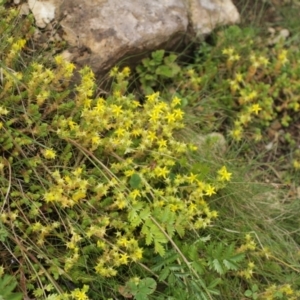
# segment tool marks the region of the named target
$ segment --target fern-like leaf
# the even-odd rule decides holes
[[[20,293],[15,293],[13,292],[15,289],[17,285],[16,279],[9,275],[4,275],[4,276],[0,278],[0,300],[21,300],[22,298],[22,294]]]

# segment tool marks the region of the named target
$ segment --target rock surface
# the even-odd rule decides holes
[[[239,21],[239,14],[230,0],[128,0],[124,1],[116,0],[66,0],[62,1],[56,0],[28,0],[29,7],[34,15],[38,27],[43,28],[53,20],[55,11],[55,22],[59,23],[64,32],[63,38],[68,42],[69,48],[64,54],[67,59],[72,60],[79,65],[90,65],[96,74],[102,74],[124,58],[131,56],[137,61],[139,56],[160,48],[171,48],[183,38],[190,40],[196,37],[201,37],[211,32],[216,26],[235,23]]]
[[[222,25],[233,24],[239,22],[240,18],[239,14],[236,8],[233,4],[231,0],[189,0],[190,23],[191,23],[194,32],[197,36],[199,35],[208,34],[217,26]]]
[[[162,0],[158,1],[148,0],[135,0],[127,1],[111,0],[107,1],[99,0],[88,1],[74,0],[70,1],[66,0],[60,7],[60,21],[65,33],[64,38],[71,46],[87,50],[83,56],[77,58],[77,63],[90,65],[96,73],[106,70],[125,57],[137,54],[154,49],[171,40],[171,43],[175,43],[178,37],[186,32],[188,24],[187,12],[183,3],[176,0]]]

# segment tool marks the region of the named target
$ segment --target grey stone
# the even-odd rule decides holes
[[[64,32],[63,38],[68,42],[69,46],[64,56],[80,65],[89,65],[96,74],[103,73],[126,57],[133,56],[136,63],[142,55],[160,48],[171,48],[184,38],[190,40],[210,33],[216,26],[235,23],[239,21],[239,15],[231,0],[128,0],[124,1],[116,0],[66,0],[62,1],[56,0],[43,1],[39,0],[28,0],[29,6],[36,19],[36,25],[43,28],[52,20],[55,12],[55,21],[60,24]]]

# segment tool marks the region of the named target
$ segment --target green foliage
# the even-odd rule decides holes
[[[146,58],[142,60],[142,64],[137,67],[136,69],[140,77],[139,77],[141,84],[143,90],[145,94],[149,94],[153,93],[155,88],[158,89],[163,83],[167,79],[171,79],[175,77],[180,71],[180,67],[176,62],[177,56],[174,54],[169,54],[167,57],[164,50],[158,50],[151,53],[151,58]]]
[[[246,297],[251,299],[256,300],[258,299],[258,287],[256,284],[252,286],[251,289],[252,290],[246,290],[244,294]]]
[[[21,293],[17,293],[13,291],[17,288],[17,282],[15,278],[9,275],[5,274],[0,277],[0,299],[3,300],[20,300],[23,298]]]
[[[187,273],[193,272],[195,282],[200,279],[176,244],[175,239],[185,237],[189,232],[204,229],[217,217],[217,212],[210,210],[207,200],[223,188],[230,179],[231,174],[221,165],[201,173],[201,167],[191,173],[192,163],[181,159],[197,152],[197,147],[191,143],[180,142],[175,135],[185,127],[181,101],[178,97],[170,97],[169,102],[162,101],[158,92],[147,95],[142,105],[127,90],[130,69],[126,67],[122,70],[114,67],[109,74],[113,79],[111,93],[105,98],[95,96],[95,76],[89,68],[85,67],[78,71],[81,79],[74,88],[70,84],[75,66],[58,55],[54,59],[49,68],[37,61],[19,62],[26,44],[26,38],[16,35],[7,24],[7,44],[0,56],[2,64],[0,120],[1,144],[0,175],[2,196],[0,203],[1,236],[6,257],[27,263],[14,266],[7,264],[7,259],[0,260],[8,270],[20,274],[29,297],[44,298],[57,294],[58,300],[70,296],[76,299],[99,298],[95,290],[104,291],[101,297],[111,297],[113,288],[105,289],[104,285],[115,286],[125,284],[132,268],[148,274],[135,286],[130,287],[137,300],[145,298],[154,291],[154,279],[161,276],[150,271],[153,256],[157,254],[163,258],[172,247],[180,254],[177,260],[178,268],[185,264]],[[146,67],[152,67],[157,78],[171,78],[179,71],[174,54],[164,58],[164,51],[157,51],[151,61],[144,61]],[[179,273],[171,273],[169,279],[181,278]],[[169,296],[177,293],[169,290]],[[200,290],[207,287],[197,285]],[[9,21],[10,15],[3,20]],[[208,295],[210,291],[202,291]]]
[[[253,27],[242,28],[237,26],[231,26],[215,33],[210,44],[202,43],[196,51],[193,63],[176,67],[176,72],[172,73],[172,81],[163,88],[162,96],[166,97],[176,91],[176,95],[182,99],[182,103],[187,103],[193,107],[197,125],[207,131],[216,130],[226,131],[227,135],[236,141],[249,140],[256,142],[262,141],[266,143],[279,140],[289,145],[287,151],[291,150],[296,151],[297,139],[294,128],[294,121],[299,119],[299,90],[298,86],[299,76],[299,51],[293,47],[287,48],[282,41],[273,46],[267,44],[268,38],[262,39]],[[152,85],[145,80],[146,69],[144,63],[137,68],[141,85]],[[156,70],[158,64],[164,65],[160,51],[157,59],[146,59],[148,64],[153,61]],[[300,169],[299,157],[293,153],[292,163],[296,169]]]
[[[1,74],[0,97],[0,179],[1,183],[0,218],[1,262],[8,274],[16,274],[16,282],[6,275],[0,283],[7,299],[17,299],[21,296],[13,292],[20,281],[27,297],[39,299],[116,299],[120,297],[141,299],[222,299],[226,286],[238,287],[237,291],[230,291],[228,299],[259,296],[263,299],[298,297],[297,266],[292,266],[277,257],[248,234],[243,238],[228,238],[228,228],[218,225],[228,202],[233,200],[246,175],[230,183],[235,175],[225,166],[226,158],[212,159],[211,153],[199,152],[196,145],[186,140],[186,116],[189,109],[198,110],[197,126],[209,131],[226,120],[232,139],[257,138],[260,132],[278,117],[282,127],[289,126],[293,118],[291,111],[297,113],[297,68],[296,63],[297,53],[289,52],[280,44],[267,53],[252,42],[255,36],[251,30],[242,30],[235,26],[218,33],[213,45],[205,44],[196,54],[195,65],[179,66],[176,54],[165,55],[164,49],[156,51],[137,68],[145,95],[140,103],[128,90],[131,70],[127,67],[121,70],[116,67],[111,70],[112,88],[105,98],[95,97],[96,81],[93,73],[87,66],[79,70],[80,79],[74,87],[71,82],[75,66],[58,55],[47,66],[35,60],[22,60],[26,43],[33,33],[32,18],[26,18],[24,26],[17,22],[14,28],[9,24],[18,16],[15,10],[6,11],[0,8],[2,41],[0,59]],[[243,232],[253,231],[247,227],[247,220],[226,227]],[[295,288],[288,283],[278,283],[278,273],[288,276]],[[201,147],[212,149],[213,139],[207,138]],[[167,85],[166,90],[160,93],[155,91]],[[292,78],[293,85],[288,85],[288,78]],[[231,207],[241,207],[237,201]],[[281,94],[283,103],[276,98]],[[10,264],[11,260],[23,262]],[[234,191],[228,192],[231,185]],[[181,110],[187,104],[186,111]]]
[[[153,293],[156,289],[156,282],[154,279],[150,278],[144,278],[140,280],[131,280],[127,282],[124,288],[121,288],[121,294],[127,298],[131,298],[132,296],[137,300],[145,300],[149,299],[149,295],[153,294]]]
[[[211,243],[208,247],[207,251],[208,257],[208,265],[211,270],[214,270],[221,275],[226,274],[227,271],[234,270],[238,270],[239,268],[239,263],[244,260],[245,255],[242,253],[236,253],[236,248],[234,244],[227,245],[220,243]]]

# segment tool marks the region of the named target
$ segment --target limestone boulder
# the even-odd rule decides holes
[[[239,15],[231,0],[128,0],[124,1],[116,0],[44,0],[27,0],[29,7],[36,19],[37,26],[43,28],[53,20],[55,13],[55,23],[62,27],[63,39],[67,41],[69,46],[64,54],[66,59],[74,61],[79,65],[90,65],[96,74],[102,74],[124,58],[133,57],[132,61],[137,62],[144,55],[159,48],[172,49],[184,38],[186,42],[209,33],[218,25],[235,23],[239,21]]]
[[[82,49],[83,55],[77,58],[77,63],[90,65],[96,73],[106,70],[125,57],[132,55],[137,55],[143,52],[155,49],[168,42],[173,44],[187,31],[188,23],[188,17],[186,8],[183,2],[176,0],[130,0],[126,1],[114,0],[87,0],[83,2],[82,0],[65,0],[59,8],[59,21],[65,33],[64,38],[71,47]]]

